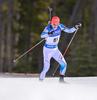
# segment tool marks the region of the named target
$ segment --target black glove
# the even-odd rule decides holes
[[[79,24],[75,25],[75,28],[78,29],[82,27],[82,24],[81,23],[77,23]]]
[[[55,32],[54,30],[50,32],[48,32],[48,35],[52,35],[56,33]]]

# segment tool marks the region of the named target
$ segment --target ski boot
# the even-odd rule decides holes
[[[42,82],[43,80],[44,79],[40,79],[39,77],[39,81]]]
[[[59,82],[62,83],[66,83],[64,80],[64,75],[60,75]]]

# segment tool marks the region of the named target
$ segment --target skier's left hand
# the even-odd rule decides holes
[[[82,27],[82,24],[81,23],[77,23],[79,24],[75,25],[75,28],[78,29]]]

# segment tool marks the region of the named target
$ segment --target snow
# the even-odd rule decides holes
[[[21,78],[17,77],[19,78],[0,78],[0,100],[97,100],[97,77],[65,77],[64,80],[69,84],[63,83],[59,83],[59,78],[57,77],[47,77],[43,80],[45,81],[40,82],[38,77],[34,78],[34,77],[25,78]]]

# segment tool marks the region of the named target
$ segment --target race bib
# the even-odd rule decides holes
[[[60,36],[61,35],[53,37],[48,37],[46,40],[46,44],[53,45],[54,45],[58,44]]]

